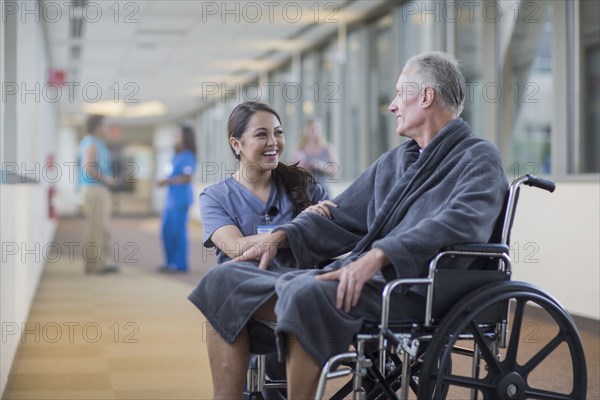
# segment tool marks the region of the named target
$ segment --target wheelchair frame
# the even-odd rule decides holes
[[[508,190],[505,209],[500,223],[502,228],[499,243],[475,243],[455,245],[444,249],[430,261],[427,278],[398,279],[388,283],[382,293],[382,310],[379,324],[355,335],[355,350],[333,356],[326,362],[321,371],[315,400],[323,399],[327,379],[353,375],[353,379],[341,388],[331,399],[340,400],[352,392],[354,399],[408,399],[410,389],[422,400],[445,399],[452,387],[468,389],[470,399],[501,399],[505,400],[532,398],[553,399],[585,399],[587,387],[587,373],[582,344],[572,318],[560,303],[549,294],[530,284],[510,281],[512,265],[509,255],[509,240],[520,189],[523,184],[554,192],[555,183],[530,175],[524,175],[514,180]],[[559,328],[557,335],[524,364],[520,364],[517,356],[525,307],[529,302],[537,305],[553,318]],[[535,387],[528,383],[530,376],[535,374],[535,368],[564,343],[568,348],[571,358],[572,387],[569,393],[561,393]],[[424,321],[393,323],[389,318],[393,291],[399,287],[408,287],[415,285],[427,285]],[[265,381],[264,356],[259,356],[258,371],[248,371],[249,398],[262,399],[261,390],[271,387],[285,387],[285,383]],[[448,258],[495,259],[495,268],[491,270],[460,270],[439,268],[440,260]],[[452,355],[464,355],[472,358],[469,376],[453,372]],[[458,341],[473,342],[472,348],[457,346]],[[508,326],[513,307],[512,329]],[[337,369],[341,365],[351,368]],[[503,357],[500,349],[506,349]]]

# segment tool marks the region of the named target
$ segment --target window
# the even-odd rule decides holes
[[[393,76],[397,73],[392,71],[394,65],[393,61],[394,47],[392,32],[393,17],[389,15],[379,19],[373,24],[371,37],[373,42],[370,48],[372,52],[370,70],[370,95],[374,97],[369,101],[371,106],[371,128],[372,136],[369,151],[369,162],[375,161],[379,156],[392,147],[395,131],[395,117],[387,110],[394,95],[396,82]]]
[[[301,90],[299,84],[292,74],[291,62],[290,60],[277,70],[272,72],[269,77],[269,84],[274,86],[263,100],[268,103],[272,99],[272,105],[275,110],[280,116],[286,139],[286,153],[284,157],[289,156],[293,150],[293,148],[299,139],[299,134],[295,128],[294,123],[294,117],[296,105],[301,102]]]
[[[339,94],[340,85],[337,76],[336,70],[339,64],[339,57],[337,40],[332,40],[322,51],[320,55],[320,62],[318,88],[318,96],[316,105],[318,109],[317,114],[322,121],[325,137],[327,142],[331,143],[334,130],[334,114],[336,105],[341,101]]]
[[[509,169],[517,176],[523,173],[546,174],[552,173],[551,154],[552,112],[556,93],[553,88],[551,41],[552,37],[552,4],[538,1],[539,11],[532,21],[519,18],[513,29],[505,61],[504,70],[505,81],[500,91],[496,92],[490,87],[484,93],[488,101],[497,101],[498,96],[502,98],[504,123],[510,134],[508,158]]]
[[[483,15],[480,11],[470,14],[462,11],[460,19],[455,22],[455,41],[454,45],[457,59],[459,60],[462,72],[465,78],[467,90],[465,98],[464,109],[461,116],[472,128],[475,135],[484,137],[484,98],[481,94],[481,89],[485,86],[483,74],[485,65],[484,38],[484,24]],[[457,3],[460,10],[466,10],[473,3],[466,0],[462,0]]]
[[[344,114],[342,142],[336,144],[340,158],[340,167],[341,179],[349,181],[357,177],[364,169],[366,162],[362,161],[361,149],[363,149],[362,141],[366,142],[368,134],[363,127],[365,118],[364,81],[366,52],[364,47],[364,36],[361,28],[349,32],[347,43],[347,52],[343,90],[344,96],[342,103]]]
[[[575,173],[596,173],[600,172],[600,87],[600,26],[597,19],[600,14],[600,3],[592,1],[581,1],[580,5],[581,21],[581,33],[582,75],[581,129],[578,148],[575,153],[579,155]]]
[[[316,101],[315,98],[317,93],[316,90],[319,84],[317,77],[317,54],[312,51],[311,52],[305,53],[302,58],[301,78],[302,90],[302,111],[305,118],[311,117],[315,115],[315,105]]]

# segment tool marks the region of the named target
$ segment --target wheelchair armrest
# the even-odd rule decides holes
[[[430,277],[425,278],[421,278],[399,279],[393,280],[387,283],[384,288],[382,294],[382,301],[381,320],[380,325],[381,329],[387,329],[389,321],[389,312],[391,297],[392,292],[399,286],[428,285],[428,286],[432,284],[434,280]]]
[[[466,243],[460,244],[452,245],[442,249],[442,253],[464,252],[471,253],[487,253],[491,255],[494,255],[499,253],[503,253],[507,254],[509,252],[509,248],[506,244],[484,243]]]
[[[508,257],[509,249],[507,245],[503,244],[477,243],[465,243],[450,246],[445,248],[431,261],[430,265],[429,276],[425,278],[398,279],[388,282],[384,288],[382,295],[382,302],[381,321],[380,325],[381,329],[387,329],[389,321],[389,312],[391,295],[392,291],[399,286],[418,285],[429,285],[427,297],[426,312],[424,325],[429,327],[432,313],[432,295],[431,286],[433,282],[436,267],[439,260],[446,256],[495,257],[501,258],[507,266],[508,271],[510,271],[510,258]]]
[[[497,258],[502,260],[505,270],[510,272],[512,267],[509,255],[509,248],[506,244],[494,243],[464,243],[449,246],[444,248],[430,261],[429,268],[429,278],[433,278],[438,262],[445,257],[464,257],[481,258],[485,257],[492,258]]]

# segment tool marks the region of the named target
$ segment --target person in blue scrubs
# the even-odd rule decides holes
[[[162,218],[162,228],[161,228],[163,247],[166,261],[164,265],[159,268],[160,273],[184,273],[188,271],[188,238],[187,227],[189,206],[193,203],[193,190],[191,181],[196,167],[196,149],[194,131],[189,126],[180,126],[175,140],[175,154],[171,161],[169,177],[159,181],[158,185],[162,187],[167,186],[168,191]]]

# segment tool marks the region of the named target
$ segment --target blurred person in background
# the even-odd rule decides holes
[[[331,191],[328,183],[332,181],[338,170],[338,164],[337,153],[333,145],[327,143],[323,131],[321,122],[317,119],[308,119],[305,123],[299,145],[292,157],[293,160],[299,162],[298,166],[307,169],[322,186],[331,194]]]
[[[86,218],[87,230],[86,237],[87,242],[83,254],[84,258],[85,272],[89,274],[100,274],[118,271],[118,267],[109,263],[111,253],[110,249],[111,231],[110,224],[112,205],[110,187],[114,187],[117,183],[111,171],[111,160],[110,153],[104,140],[107,129],[104,115],[90,115],[86,122],[86,134],[80,142],[78,159],[79,158],[80,185],[84,200],[83,207]]]
[[[196,168],[196,147],[194,131],[190,126],[181,125],[176,133],[175,142],[175,153],[169,166],[169,173],[167,177],[157,182],[158,186],[168,188],[167,196],[162,217],[161,234],[165,258],[165,264],[159,267],[159,272],[166,273],[184,273],[188,271],[188,235],[187,228],[189,207],[193,202],[194,195],[191,181]]]

